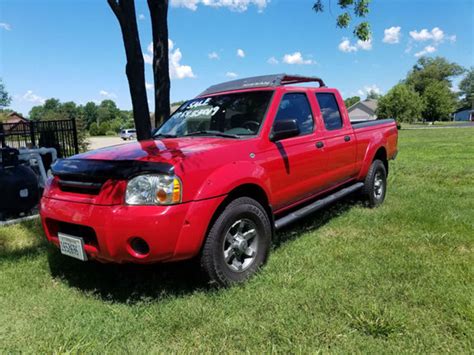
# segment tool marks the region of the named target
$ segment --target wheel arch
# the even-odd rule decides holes
[[[381,160],[383,163],[385,167],[387,175],[388,177],[389,170],[389,166],[388,162],[387,151],[385,147],[384,146],[380,146],[382,147],[379,147],[374,156],[371,162],[371,163],[376,160]]]
[[[251,198],[260,203],[265,210],[268,216],[272,230],[272,237],[274,232],[274,224],[273,211],[266,192],[260,185],[253,183],[245,183],[235,187],[229,192],[224,200],[220,204],[214,212],[209,222],[203,241],[205,240],[210,230],[219,216],[229,203],[234,200],[241,197],[246,197]],[[201,251],[204,244],[204,241],[201,246]]]

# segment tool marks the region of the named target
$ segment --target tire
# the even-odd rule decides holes
[[[204,243],[200,259],[201,266],[212,284],[225,287],[243,282],[256,273],[266,261],[270,251],[272,231],[269,218],[264,208],[256,201],[247,197],[241,197],[230,202],[220,214],[213,224]]]
[[[373,208],[377,207],[383,203],[386,195],[387,183],[387,174],[386,169],[384,163],[380,160],[374,160],[371,165],[368,172],[364,182],[363,193],[368,202],[369,207]]]

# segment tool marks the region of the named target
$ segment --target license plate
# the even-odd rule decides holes
[[[88,260],[84,248],[84,242],[82,238],[62,233],[58,233],[60,248],[61,253],[68,256],[84,261]]]

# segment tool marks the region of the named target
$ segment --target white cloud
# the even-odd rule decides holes
[[[107,90],[100,90],[99,93],[100,96],[108,99],[112,99],[116,98],[116,95],[114,93],[106,91]]]
[[[149,90],[153,89],[154,85],[150,83],[146,82],[145,85],[146,89]]]
[[[212,60],[219,60],[220,58],[218,54],[214,51],[215,52],[212,52],[208,54],[208,58]]]
[[[359,49],[368,51],[372,49],[372,39],[370,38],[366,41],[358,40],[355,44],[351,44],[350,40],[346,37],[343,37],[341,42],[338,46],[339,50],[346,53],[355,52],[357,52]]]
[[[371,84],[373,85],[367,85],[362,88],[364,89],[359,89],[357,92],[358,96],[363,96],[368,94],[371,92],[373,92],[380,95],[381,93],[382,95],[382,90],[375,84]]]
[[[11,25],[7,23],[2,23],[4,22],[0,23],[0,28],[5,30],[10,31],[11,29]]]
[[[360,49],[365,50],[367,51],[372,49],[372,39],[370,38],[366,41],[358,40],[357,43],[357,47]]]
[[[270,57],[267,61],[268,65],[269,64],[275,65],[280,63],[279,62],[276,58],[272,56],[273,57]]]
[[[416,53],[415,52],[415,57],[418,57],[435,52],[437,49],[437,48],[431,45],[427,45],[423,50]]]
[[[174,42],[170,39],[168,40],[169,54],[169,70],[170,78],[173,79],[196,78],[192,70],[191,66],[181,64],[182,56],[181,50],[178,48],[174,49]],[[147,48],[148,53],[144,53],[143,55],[145,63],[152,64],[153,58],[153,43],[150,43]]]
[[[301,53],[302,52],[296,52],[292,54],[285,54],[283,58],[283,62],[287,64],[307,65],[314,64],[316,62],[310,59],[304,59]]]
[[[245,56],[245,52],[241,49],[237,49],[237,56],[241,58],[244,58]]]
[[[391,44],[395,44],[399,43],[401,35],[401,27],[399,26],[393,26],[384,30],[384,35],[383,42],[386,43]]]
[[[339,50],[343,52],[349,53],[351,52],[355,52],[359,49],[356,46],[351,44],[348,38],[343,38],[341,42],[338,46]]]
[[[431,39],[432,39],[431,31],[430,33],[427,29],[423,29],[419,32],[415,30],[409,32],[410,36],[416,41],[425,41]]]
[[[431,40],[435,43],[441,43],[447,40],[451,42],[456,42],[456,35],[446,35],[443,30],[438,27],[434,27],[430,32],[428,29],[423,29],[419,31],[414,30],[409,32],[412,39],[419,42]]]
[[[145,63],[150,64],[154,63],[153,62],[153,44],[151,41],[150,43],[147,47],[147,49],[148,53],[144,53],[143,55]],[[169,42],[169,49],[170,47],[170,43],[172,46],[172,42],[170,39]]]
[[[262,12],[270,1],[271,0],[171,0],[171,6],[176,7],[183,7],[193,11],[195,11],[198,9],[198,5],[207,6],[217,8],[226,7],[232,11],[243,12],[247,10],[250,5],[256,6],[259,12]]]
[[[234,72],[228,72],[224,75],[226,75],[226,77],[230,78],[234,78],[239,77],[237,76],[239,75]]]
[[[428,29],[423,29],[419,31],[414,30],[409,32],[411,38],[405,51],[407,53],[411,52],[412,49],[418,47],[417,42],[423,42],[430,41],[432,44],[425,46],[422,50],[415,53],[415,57],[418,57],[435,52],[439,45],[447,41],[453,43],[457,40],[456,35],[448,35],[442,30],[438,27],[434,27],[430,32]]]
[[[139,14],[138,19],[140,20],[144,20],[145,19],[145,15],[143,14]]]
[[[20,97],[20,101],[25,101],[30,102],[36,104],[44,104],[45,100],[44,98],[35,94],[34,94],[32,90],[28,90],[24,95]]]

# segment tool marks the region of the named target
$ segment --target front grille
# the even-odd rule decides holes
[[[102,187],[103,183],[101,182],[96,182],[80,181],[72,180],[68,179],[68,180],[59,178],[58,183],[61,191],[74,193],[94,195],[98,195]]]

